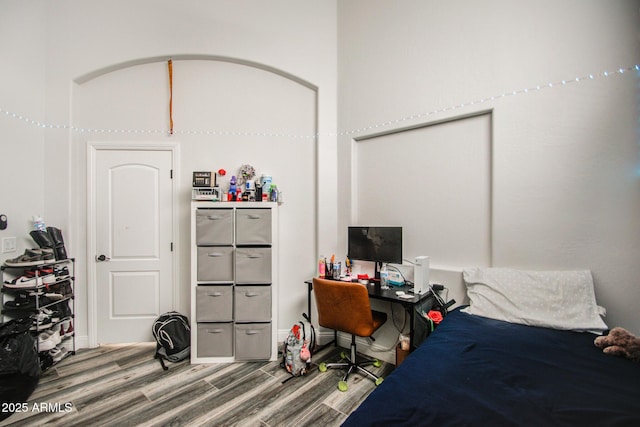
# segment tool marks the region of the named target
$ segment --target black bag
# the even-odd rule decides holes
[[[157,344],[155,356],[160,362],[164,370],[168,369],[164,363],[163,359],[172,362],[177,362],[185,359],[190,356],[190,341],[191,337],[189,321],[187,317],[177,312],[173,311],[164,314],[157,318],[152,327],[152,332]]]
[[[28,318],[26,323],[22,318],[0,324],[0,402],[9,403],[19,403],[26,402],[38,383],[41,374],[40,363],[35,346],[35,338],[28,332],[32,320]],[[0,414],[0,420],[7,418],[13,412],[3,410]]]

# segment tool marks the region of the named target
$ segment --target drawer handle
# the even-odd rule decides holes
[[[246,292],[245,295],[247,297],[255,297],[260,295],[259,293],[255,292]]]
[[[258,254],[249,254],[248,253],[247,258],[252,259],[257,259],[262,258],[262,255]]]
[[[214,253],[208,253],[207,256],[210,257],[221,257],[225,255],[222,253],[216,252]]]
[[[215,215],[211,215],[207,216],[207,219],[212,220],[220,220],[225,218],[226,217]]]
[[[212,334],[218,334],[223,332],[223,329],[207,329],[206,332]]]
[[[247,215],[248,220],[249,219],[256,220],[263,218],[259,215],[252,214],[254,215],[249,214],[251,215]]]
[[[222,296],[222,293],[220,292],[217,292],[213,293],[207,294],[208,296],[213,297],[218,297]]]
[[[245,333],[247,335],[256,335],[261,333],[261,331],[259,330],[246,330]]]

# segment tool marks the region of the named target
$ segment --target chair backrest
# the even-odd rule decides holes
[[[364,337],[371,336],[375,330],[367,288],[359,283],[353,283],[313,278],[313,291],[315,296],[318,313],[319,325],[328,328]]]

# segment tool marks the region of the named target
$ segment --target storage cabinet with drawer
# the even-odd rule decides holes
[[[192,363],[204,363],[229,362],[237,360],[277,360],[277,354],[277,204],[268,202],[207,202],[193,201],[192,205],[191,248],[191,305]]]

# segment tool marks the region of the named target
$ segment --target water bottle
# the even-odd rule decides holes
[[[389,282],[388,271],[386,263],[384,264],[383,264],[381,269],[380,272],[380,278],[381,286],[388,286]]]
[[[34,229],[39,231],[43,231],[46,232],[46,226],[41,216],[35,215],[33,218]]]

